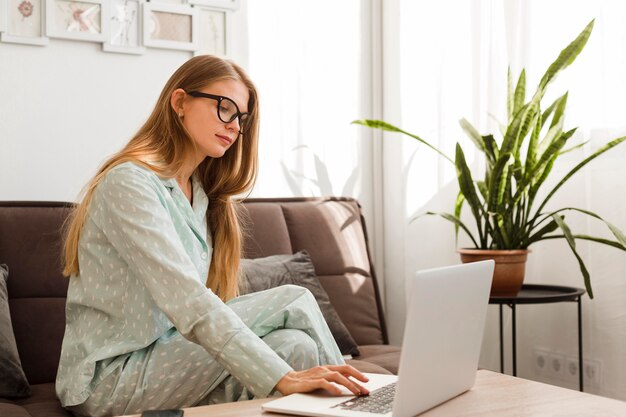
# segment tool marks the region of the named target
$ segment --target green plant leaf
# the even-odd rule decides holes
[[[552,220],[536,232],[530,236],[524,246],[527,247],[534,243],[543,239],[545,239],[545,235],[554,231],[559,227],[556,221]]]
[[[535,164],[536,160],[537,148],[538,140],[542,127],[542,117],[537,117],[536,122],[530,137],[525,164],[525,178],[527,181],[532,174],[532,168]],[[538,113],[541,111],[538,109]]]
[[[626,251],[626,246],[621,245],[619,242],[597,237],[586,235],[572,235],[576,239],[587,240],[613,247],[621,250]],[[565,235],[550,235],[542,238],[541,240],[560,239],[565,238]]]
[[[461,127],[474,143],[477,148],[484,153],[486,153],[485,145],[483,139],[479,133],[470,122],[463,118],[459,122]]]
[[[567,93],[559,98],[555,101],[555,111],[550,126],[546,135],[539,143],[537,151],[537,154],[541,155],[545,150],[554,140],[560,136],[564,123],[564,111],[567,100]]]
[[[489,185],[489,198],[487,206],[487,210],[490,212],[496,212],[498,206],[501,204],[506,186],[506,179],[508,175],[508,168],[514,161],[512,153],[508,152],[500,155],[500,157],[496,163],[491,177],[491,182]]]
[[[525,102],[526,90],[526,76],[525,69],[522,69],[515,90],[514,97],[514,101],[513,114],[517,113],[521,108]]]
[[[548,84],[553,81],[557,74],[572,63],[583,49],[593,29],[595,19],[589,23],[577,37],[564,49],[561,52],[555,61],[550,66],[540,81],[538,90],[543,92]]]
[[[480,248],[473,236],[465,224],[457,217],[449,213],[445,213],[431,212],[430,211],[413,217],[410,221],[411,222],[425,215],[434,215],[439,216],[453,223],[458,227],[464,230],[468,236],[469,236],[473,243],[476,248]]]
[[[553,112],[560,99],[560,97],[559,97],[542,113],[541,124],[542,129],[545,123]]]
[[[460,219],[463,203],[464,205],[465,198],[463,194],[459,190],[455,204],[454,216],[458,219]],[[455,223],[455,243],[458,243],[458,233],[459,225]]]
[[[609,229],[621,245],[626,246],[626,235],[616,226],[609,222],[605,220],[597,214],[590,211],[573,207],[566,207],[555,211],[549,214],[550,215],[559,213],[563,211],[574,211],[582,213],[588,215],[597,219],[603,222]]]
[[[540,178],[532,177],[535,178],[532,182],[530,187],[529,194],[528,206],[527,211],[530,211],[533,205],[536,196],[541,186],[545,181],[550,173],[556,160],[557,156],[556,156],[549,161],[541,173],[539,177]]]
[[[467,165],[461,146],[457,142],[456,147],[456,163],[457,177],[460,189],[469,205],[478,225],[479,236],[482,236],[482,231],[480,226],[481,222],[481,217],[482,205],[476,192],[476,190],[471,173]]]
[[[552,119],[550,127],[554,126],[558,123],[564,124],[565,109],[567,104],[568,92],[557,99],[557,105],[555,109],[554,115]]]
[[[514,115],[514,97],[512,79],[511,69],[509,65],[507,73],[507,110],[508,122],[510,123]]]
[[[482,181],[476,181],[476,185],[484,201],[488,201],[489,196],[486,182]]]
[[[591,285],[590,279],[590,275],[582,259],[576,250],[575,238],[573,236],[569,228],[561,216],[555,213],[552,217],[559,227],[562,230],[566,240],[576,258],[577,258],[582,275],[583,274],[585,286],[590,298],[593,299],[593,291]]]
[[[534,174],[538,177],[548,163],[550,161],[554,158],[558,157],[560,150],[564,147],[567,142],[573,135],[577,129],[577,127],[566,132],[560,134],[560,136],[550,144],[550,145],[541,156],[539,160],[531,170],[536,173]]]
[[[582,147],[591,141],[589,140],[587,140],[579,144],[559,152],[559,155],[563,155],[564,154],[575,150]]]
[[[545,198],[537,210],[533,220],[537,218],[541,212],[543,208],[560,187],[566,182],[577,172],[588,163],[599,156],[626,140],[626,136],[624,136],[613,140],[604,145],[591,155],[585,159],[577,165],[562,178],[559,182],[549,193]]]
[[[498,158],[499,150],[496,142],[492,134],[482,136],[483,141],[485,145],[486,153],[488,159],[487,162],[492,168]]]
[[[453,160],[438,149],[419,137],[390,124],[380,120],[363,119],[361,120],[356,120],[350,123],[353,124],[360,125],[372,128],[376,128],[385,131],[402,133],[416,140],[430,148],[442,156],[450,162],[454,164]]]

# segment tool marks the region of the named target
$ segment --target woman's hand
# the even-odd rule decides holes
[[[318,366],[302,371],[291,371],[281,378],[275,388],[284,395],[295,393],[308,392],[318,389],[324,389],[336,395],[341,394],[340,388],[333,384],[334,383],[344,386],[356,395],[368,395],[369,391],[364,387],[348,378],[353,377],[363,382],[367,382],[368,378],[366,377],[353,367],[349,365],[327,365],[325,366]]]

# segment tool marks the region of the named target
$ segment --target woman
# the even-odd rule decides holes
[[[267,396],[276,392],[285,394],[322,388],[338,394],[337,383],[360,395],[368,391],[349,377],[367,381],[364,376],[344,362],[312,295],[301,287],[287,286],[237,298],[241,233],[232,197],[249,191],[256,179],[259,112],[256,88],[242,69],[233,63],[213,56],[198,56],[183,64],[167,82],[149,119],[124,148],[108,160],[87,186],[86,192],[69,225],[65,246],[65,275],[71,276],[67,298],[65,334],[56,384],[57,393],[63,405],[75,413],[94,416],[137,413],[145,409],[176,408]]]

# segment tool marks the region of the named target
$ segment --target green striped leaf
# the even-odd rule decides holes
[[[591,241],[613,247],[621,250],[626,251],[626,246],[624,246],[618,242],[607,239],[586,235],[578,235],[572,235],[576,239],[586,240]],[[565,235],[550,235],[542,238],[541,240],[560,239],[565,238]]]
[[[412,134],[401,129],[386,122],[379,120],[364,119],[360,120],[356,120],[350,123],[367,127],[380,129],[384,131],[395,132],[404,134],[414,139],[430,148],[445,158],[445,159],[454,164],[453,160],[438,149],[416,135]]]
[[[513,108],[514,110],[514,98],[511,69],[509,65],[507,73],[507,110],[508,122],[510,123],[513,117],[514,113]]]
[[[626,140],[626,136],[621,137],[611,141],[600,148],[595,152],[577,165],[562,178],[559,182],[549,193],[545,198],[539,207],[536,213],[535,218],[540,214],[542,209],[561,186],[566,182],[577,172],[588,163],[604,153],[609,150]]]
[[[593,291],[591,285],[590,279],[590,275],[582,259],[576,250],[575,239],[571,232],[569,228],[562,217],[557,214],[552,215],[552,217],[557,224],[560,229],[562,230],[566,240],[577,260],[582,274],[583,275],[585,287],[588,293],[590,298],[593,299]]]
[[[582,31],[565,49],[563,49],[555,61],[550,66],[540,81],[538,90],[544,91],[547,85],[556,77],[559,72],[571,64],[576,58],[585,46],[590,35],[593,29],[595,18]]]
[[[525,102],[526,92],[526,76],[525,69],[522,69],[515,89],[514,98],[514,103],[513,114],[517,113],[521,108]]]
[[[456,163],[457,177],[460,189],[469,205],[479,227],[479,235],[483,235],[480,226],[482,205],[477,194],[473,179],[470,171],[465,159],[461,146],[457,142],[456,147]]]
[[[459,122],[461,127],[470,138],[478,149],[485,153],[486,151],[485,145],[483,139],[479,133],[470,122],[463,118]]]
[[[454,216],[458,219],[460,219],[462,208],[465,201],[465,198],[463,194],[459,191],[457,198],[455,202]],[[458,233],[459,225],[455,225],[455,242],[458,242]]]
[[[434,215],[439,216],[455,224],[456,227],[460,227],[463,231],[464,230],[471,240],[476,248],[480,248],[469,229],[467,227],[459,218],[448,213],[429,212],[430,211],[425,213],[418,215],[411,219],[410,222],[415,220],[426,215]]]
[[[502,154],[496,163],[491,177],[491,182],[489,185],[489,198],[487,208],[488,212],[495,212],[500,204],[502,200],[506,186],[509,166],[513,163],[514,159],[512,153],[508,152],[509,153]]]
[[[597,219],[603,222],[609,229],[615,237],[620,244],[626,247],[626,235],[617,227],[611,223],[605,220],[597,214],[590,211],[573,207],[566,207],[550,213],[550,215],[559,213],[563,211],[576,211],[588,215]]]

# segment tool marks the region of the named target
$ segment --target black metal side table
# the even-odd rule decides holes
[[[489,300],[489,304],[495,304],[499,305],[499,323],[500,345],[500,365],[501,373],[504,373],[503,330],[503,305],[508,305],[512,311],[512,356],[513,376],[517,375],[516,352],[516,305],[521,304],[539,304],[563,302],[577,302],[578,308],[578,340],[579,362],[579,389],[583,392],[583,357],[582,334],[582,320],[581,297],[587,292],[583,289],[572,287],[550,285],[530,284],[524,284],[516,296],[491,296]]]

